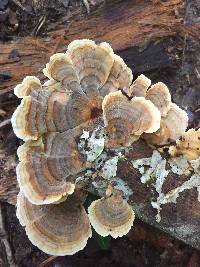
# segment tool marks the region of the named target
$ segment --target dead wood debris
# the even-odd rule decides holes
[[[44,267],[48,266],[48,264],[55,260],[57,257],[58,256],[51,256],[49,257],[38,265],[37,267]]]
[[[0,128],[2,128],[6,126],[11,123],[11,120],[9,119],[7,119],[1,122],[0,123]]]
[[[8,240],[7,232],[6,232],[3,219],[3,216],[1,204],[0,202],[0,237],[2,242],[3,242],[7,258],[7,262],[8,261],[10,267],[17,267],[17,265],[16,265],[13,257],[11,248],[10,244]]]

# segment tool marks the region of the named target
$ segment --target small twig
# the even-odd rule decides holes
[[[83,2],[86,8],[88,15],[90,12],[90,6],[88,2],[88,0],[83,0]]]
[[[12,0],[13,4],[14,3],[24,11],[27,11],[25,7],[17,0]]]
[[[200,79],[200,73],[198,69],[196,68],[198,67],[195,67],[196,75],[197,73],[197,78]]]
[[[64,30],[64,35],[59,36],[58,39],[58,40],[55,45],[51,53],[51,55],[57,53],[59,46],[64,39],[65,35],[67,35],[67,33],[70,26],[71,28],[71,26],[73,22],[72,20],[71,22],[69,22],[65,31]]]
[[[0,128],[2,128],[7,125],[11,123],[11,119],[8,119],[4,120],[4,121],[0,123]]]
[[[37,24],[33,30],[31,34],[33,36],[37,36],[38,33],[41,28],[45,22],[46,20],[46,15],[44,15],[41,17],[40,18]]]
[[[4,226],[2,210],[1,203],[0,204],[0,231],[1,241],[2,241],[4,245],[7,258],[7,260],[9,264],[10,267],[17,267],[17,265],[15,263],[12,253],[11,247],[7,237],[7,234]]]
[[[53,261],[53,260],[57,258],[57,256],[51,256],[45,260],[36,267],[44,267],[48,265],[46,264],[48,264]]]
[[[185,54],[187,39],[188,35],[186,33],[184,36],[183,48],[182,55],[182,69],[185,61]]]

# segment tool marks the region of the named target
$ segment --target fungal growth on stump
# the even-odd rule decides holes
[[[172,156],[184,155],[188,160],[196,160],[199,156],[200,158],[200,129],[197,130],[193,129],[189,129],[188,131],[182,134],[180,138],[176,141],[176,145],[169,148],[169,151]]]
[[[20,189],[17,202],[17,215],[31,242],[47,253],[54,255],[71,255],[84,248],[92,234],[91,229],[91,224],[99,235],[105,236],[110,235],[115,238],[120,237],[128,233],[133,224],[135,215],[131,207],[127,202],[130,191],[117,176],[117,163],[123,156],[119,149],[130,146],[140,138],[145,138],[150,144],[165,144],[180,137],[187,128],[187,117],[184,111],[171,102],[171,96],[166,85],[159,83],[151,86],[151,81],[142,74],[132,83],[133,76],[131,71],[120,57],[115,55],[109,44],[103,43],[97,45],[92,40],[75,40],[69,45],[66,53],[60,53],[53,55],[43,71],[48,80],[43,84],[35,77],[30,76],[25,78],[13,91],[22,100],[11,118],[14,133],[25,142],[18,150],[19,163],[17,167],[17,177]],[[103,197],[93,202],[88,209],[88,215],[84,207],[84,203],[91,185],[101,185]],[[107,169],[113,167],[113,171]]]

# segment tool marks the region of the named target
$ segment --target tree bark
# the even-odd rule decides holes
[[[158,196],[153,185],[155,181],[148,186],[145,184],[141,183],[140,178],[141,175],[138,170],[133,168],[130,160],[151,157],[152,153],[152,149],[146,145],[145,141],[141,140],[132,145],[132,148],[126,157],[127,159],[123,161],[119,161],[117,175],[117,177],[121,178],[133,192],[129,200],[135,211],[137,217],[143,221],[168,233],[172,236],[199,249],[200,249],[200,203],[198,200],[197,192],[196,188],[186,190],[180,194],[180,195],[177,199],[177,204],[170,203],[162,205],[161,220],[158,224],[156,220],[157,211],[151,206],[151,201],[156,199]],[[18,187],[16,182],[16,178],[14,174],[15,167],[11,165],[10,170],[6,172],[2,169],[0,180],[0,199],[8,202],[12,204],[15,204]],[[189,180],[190,177],[177,175],[170,172],[163,186],[163,192],[165,193],[181,185],[184,181]],[[12,173],[8,180],[8,173]]]
[[[133,159],[137,159],[151,157],[152,153],[152,149],[148,147],[144,141],[140,140],[140,142],[134,143],[126,161],[119,163],[117,175],[126,182],[133,192],[130,201],[132,204],[138,218],[147,223],[168,233],[174,237],[190,245],[200,249],[200,203],[198,200],[198,194],[196,188],[183,191],[177,199],[177,203],[169,203],[162,205],[161,216],[161,221],[158,223],[156,219],[157,210],[152,208],[151,201],[154,201],[158,196],[154,187],[155,181],[149,185],[142,184],[140,180],[141,175],[138,170],[134,169],[130,161]],[[166,193],[175,188],[181,185],[191,178],[187,176],[174,174],[170,172],[163,185],[162,192]],[[168,159],[167,155],[161,156]]]
[[[43,80],[44,78],[42,71],[50,56],[56,52],[61,52],[66,50],[66,46],[73,40],[77,39],[88,38],[98,41],[105,41],[109,42],[115,51],[121,51],[132,47],[139,46],[145,47],[151,41],[170,36],[176,35],[180,30],[182,20],[178,12],[182,2],[181,0],[155,1],[150,1],[142,0],[140,1],[128,0],[122,1],[110,1],[104,6],[98,9],[87,17],[77,16],[77,14],[72,14],[71,19],[67,18],[63,18],[54,23],[46,26],[50,30],[45,37],[27,37],[19,38],[14,42],[0,43],[0,94],[10,91],[28,75],[35,75]]]

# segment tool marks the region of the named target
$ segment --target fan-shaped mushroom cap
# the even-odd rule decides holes
[[[77,40],[70,43],[68,47],[67,53],[70,57],[73,63],[73,66],[78,77],[82,88],[85,93],[90,97],[94,98],[95,97],[99,97],[99,90],[105,83],[110,73],[114,60],[114,54],[112,49],[109,44],[105,43],[101,43],[97,46],[93,41],[85,39],[86,40]]]
[[[200,155],[200,129],[197,130],[193,129],[189,129],[187,132],[183,133],[179,140],[176,141],[176,146],[171,146],[169,149],[169,153],[173,156],[183,155],[189,160],[193,160],[197,159]]]
[[[167,86],[163,83],[161,82],[159,82],[151,86],[151,88],[147,91],[146,98],[147,99],[151,100],[152,103],[160,110],[161,116],[163,116],[165,117],[169,111],[171,106],[171,95],[169,91]]]
[[[146,95],[146,93],[151,84],[151,80],[146,77],[146,76],[142,74],[138,76],[138,77],[133,83],[128,90],[128,94],[131,96],[141,97],[145,97]]]
[[[57,53],[50,57],[50,62],[46,64],[46,68],[42,71],[49,79],[53,79],[62,83],[64,88],[68,90],[79,91],[81,90],[79,82],[70,57],[69,55],[62,53]]]
[[[132,74],[130,69],[126,65],[121,58],[114,54],[112,49],[109,44],[105,43],[101,43],[97,46],[94,41],[86,39],[81,40],[76,40],[70,43],[67,50],[66,54],[62,53],[57,53],[51,57],[49,62],[43,72],[48,78],[53,79],[62,83],[65,89],[75,91],[83,91],[87,94],[90,99],[99,98],[101,99],[100,95],[104,96],[106,91],[110,92],[114,90],[116,86],[119,86],[124,84],[129,86],[130,78],[132,81]],[[108,78],[108,82],[104,89],[102,89],[99,96],[99,91],[106,82]]]
[[[31,98],[32,97],[28,96],[24,98],[23,98],[19,106],[17,107],[12,116],[11,121],[13,129],[14,132],[17,137],[23,139],[23,140],[30,139],[36,140],[37,138],[37,131],[36,133],[34,132],[28,133],[27,124],[30,124],[30,121],[28,120],[27,119],[29,115],[31,106]]]
[[[133,141],[137,140],[139,135],[140,135],[144,132],[150,133],[158,130],[160,126],[160,122],[161,116],[159,111],[152,102],[142,97],[135,97],[130,100],[124,95],[123,95],[121,91],[119,91],[112,93],[108,94],[104,99],[102,104],[103,110],[104,121],[106,128],[106,132],[108,133],[107,142],[108,146],[130,145]]]
[[[35,205],[28,201],[28,199],[20,192],[17,199],[17,216],[22,226],[25,226],[26,234],[33,244],[39,248],[46,253],[53,255],[61,256],[66,255],[70,255],[74,254],[85,247],[87,243],[88,238],[92,236],[91,228],[87,214],[85,210],[82,205],[78,205],[75,203],[68,200],[59,204],[39,205]]]
[[[150,87],[151,83],[151,80],[146,77],[146,76],[142,74],[135,80],[128,90],[128,94],[131,96],[144,97],[152,102],[160,111],[161,115],[165,117],[170,109],[171,103],[171,96],[169,91],[167,87],[164,83],[160,82],[159,82],[155,84]]]
[[[14,89],[14,94],[19,98],[24,98],[22,97],[26,96],[30,95],[31,91],[37,89],[41,89],[42,87],[42,86],[39,79],[34,76],[28,76],[24,78],[21,84],[17,85]]]
[[[35,204],[49,204],[57,201],[63,197],[73,193],[75,187],[74,182],[69,177],[78,173],[86,168],[86,162],[82,159],[75,139],[82,134],[81,128],[75,128],[62,133],[49,133],[45,135],[37,141],[29,141],[23,144],[18,150],[18,156],[21,161],[17,167],[17,178],[21,189],[29,200],[30,201]]]
[[[111,92],[115,92],[116,91],[120,88],[120,89],[129,88],[130,85],[132,81],[133,77],[131,69],[129,69],[125,63],[122,58],[117,55],[114,54],[113,58],[114,60],[113,66],[112,67],[108,78],[106,82],[102,88],[100,88],[100,92],[101,96],[105,96]]]
[[[176,105],[176,104],[172,103],[169,111],[166,117],[162,118],[161,121],[160,129],[156,132],[152,134],[145,134],[144,137],[146,141],[150,144],[164,145],[169,143],[169,142],[177,140],[185,131],[188,125],[188,120],[187,113]]]
[[[26,96],[22,99],[21,103],[17,108],[14,113],[11,120],[14,132],[17,136],[25,141],[28,140],[36,140],[42,134],[46,132],[50,132],[55,131],[62,132],[75,127],[80,124],[91,119],[93,110],[95,107],[89,102],[87,97],[83,93],[75,92],[71,92],[52,90],[52,84],[48,83],[51,88],[51,91],[47,89],[37,90],[32,90],[31,96]],[[58,85],[54,85],[58,89]]]
[[[93,202],[88,209],[88,215],[91,223],[97,233],[104,237],[110,235],[115,238],[120,237],[127,234],[132,227],[135,216],[134,212],[129,204],[124,200],[120,194],[115,193],[111,196],[106,198],[102,198]]]

